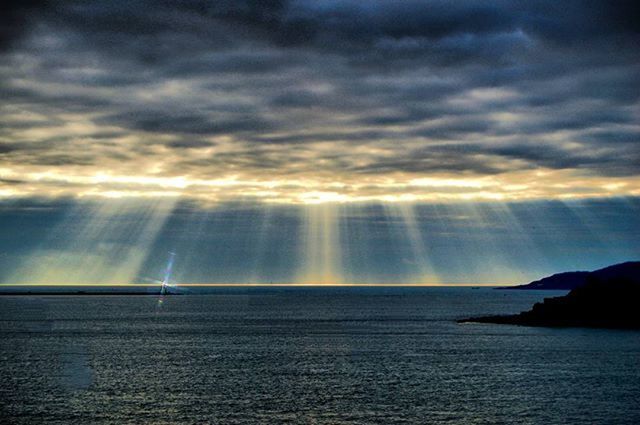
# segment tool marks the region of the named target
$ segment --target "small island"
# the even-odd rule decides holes
[[[640,283],[638,279],[622,278],[601,279],[596,276],[589,276],[585,284],[572,289],[567,295],[559,297],[545,298],[543,302],[535,304],[531,310],[512,315],[490,316],[470,318],[458,320],[459,323],[488,323],[530,326],[559,327],[587,327],[629,329],[640,329],[640,311],[638,304],[640,297]]]

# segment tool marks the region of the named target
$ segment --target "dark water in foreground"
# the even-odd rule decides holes
[[[0,297],[0,423],[94,424],[297,423],[327,424],[344,423],[540,423],[640,423],[640,332],[578,329],[552,329],[491,325],[458,325],[453,320],[470,315],[516,312],[553,293],[461,288],[364,289],[356,288],[220,291],[216,294],[168,297],[160,304],[155,297],[98,296]]]

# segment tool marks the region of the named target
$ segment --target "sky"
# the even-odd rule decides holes
[[[169,251],[176,250],[176,280],[206,282],[397,282],[452,283],[468,281],[519,283],[548,272],[593,268],[638,257],[640,178],[640,11],[635,1],[300,1],[8,1],[0,18],[0,236],[0,282],[135,282],[156,276]]]

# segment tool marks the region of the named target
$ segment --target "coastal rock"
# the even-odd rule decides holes
[[[633,329],[640,329],[640,310],[637,305],[640,295],[640,285],[637,278],[635,280],[622,278],[602,280],[590,275],[585,284],[572,290],[565,296],[544,299],[543,303],[536,303],[531,310],[513,315],[479,317],[460,320],[457,322],[462,323],[474,322],[485,323],[510,324],[532,326],[563,327],[591,327]]]

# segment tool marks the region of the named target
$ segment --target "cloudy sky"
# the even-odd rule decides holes
[[[66,211],[72,201],[102,217],[119,211],[85,206],[116,198],[149,205],[189,203],[205,210],[240,203],[276,208],[331,204],[385,205],[386,216],[402,216],[415,257],[428,256],[429,235],[415,236],[424,215],[395,204],[505,203],[582,202],[598,199],[635,214],[640,193],[640,44],[639,9],[636,1],[488,1],[276,0],[53,2],[10,1],[0,17],[0,199],[5,215],[35,205]],[[340,238],[335,232],[342,213],[311,210],[304,215],[310,229],[305,237],[326,248],[308,248],[332,275],[339,269],[326,251]],[[612,260],[633,256],[635,245],[618,253]],[[580,265],[600,264],[591,252]],[[417,260],[398,254],[398,264],[411,264]]]
[[[243,198],[269,202],[298,203],[359,200],[508,199],[587,197],[640,194],[639,106],[640,74],[638,8],[634,1],[236,1],[131,1],[116,2],[59,2],[17,1],[1,19],[0,94],[1,99],[0,192],[4,197],[66,195],[155,196],[172,192],[213,202]]]

